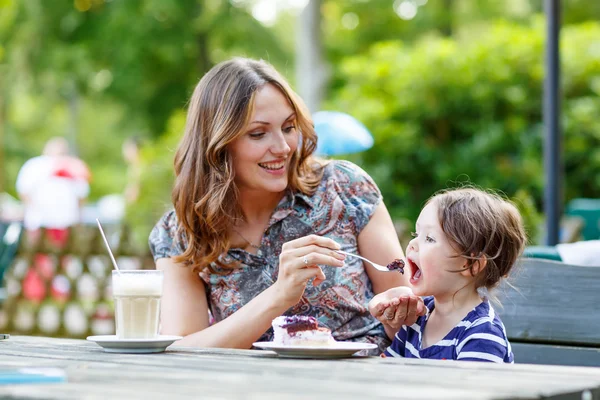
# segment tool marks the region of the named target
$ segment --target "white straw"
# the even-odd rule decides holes
[[[117,265],[117,264],[106,237],[101,225],[99,219],[96,219],[98,226],[105,244],[111,258],[113,264],[118,273],[120,274],[120,271]]]

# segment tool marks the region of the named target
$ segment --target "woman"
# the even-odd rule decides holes
[[[385,328],[368,312],[368,302],[375,295],[395,286],[407,284],[405,277],[394,272],[380,272],[352,257],[347,259],[333,250],[340,249],[358,253],[383,265],[404,255],[377,186],[366,173],[351,163],[334,161],[326,163],[312,157],[317,140],[308,111],[283,78],[266,62],[237,58],[215,66],[201,79],[191,98],[184,136],[175,155],[176,179],[172,195],[174,210],[164,215],[150,235],[150,246],[159,270],[164,271],[164,290],[161,309],[161,333],[185,336],[178,345],[210,347],[248,348],[257,340],[272,340],[271,322],[276,316],[298,314],[315,316],[321,325],[330,328],[336,340],[371,342],[383,349],[395,331],[402,322],[413,322],[424,309],[418,297],[408,295],[394,313],[379,319],[386,322]],[[209,324],[209,309],[217,323]]]

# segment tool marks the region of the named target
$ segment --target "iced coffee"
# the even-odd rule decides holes
[[[162,292],[163,272],[155,270],[126,270],[124,271],[112,271],[112,286],[115,308],[116,335],[120,339],[148,339],[155,338],[158,334],[160,303]]]

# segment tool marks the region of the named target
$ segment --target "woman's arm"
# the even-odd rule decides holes
[[[270,326],[273,319],[283,313],[287,308],[282,302],[278,302],[272,286],[258,295],[253,300],[226,319],[209,327],[208,306],[205,287],[198,274],[191,273],[191,269],[176,263],[170,259],[165,258],[157,261],[157,269],[164,271],[164,280],[163,295],[161,301],[161,334],[185,336],[182,340],[175,342],[179,346],[249,348]]]
[[[404,259],[404,254],[401,246],[391,218],[383,202],[381,202],[375,210],[370,220],[358,236],[358,251],[363,257],[382,265],[387,265],[395,259]],[[393,287],[409,285],[407,276],[396,272],[382,272],[377,270],[367,263],[364,263],[368,275],[373,285],[373,289],[376,294],[383,292]]]
[[[163,271],[164,277],[160,311],[160,334],[186,336],[192,333],[203,330],[209,326],[207,297],[204,285],[197,273],[192,273],[191,269],[175,262],[170,258],[160,258],[156,263],[157,270]]]
[[[274,318],[281,315],[289,308],[299,301],[309,280],[314,278],[316,282],[322,281],[325,277],[318,265],[343,266],[343,257],[331,250],[338,249],[339,245],[331,239],[311,235],[283,244],[280,257],[279,274],[276,282],[230,316],[216,324],[209,326],[207,297],[205,287],[198,274],[194,274],[191,269],[176,263],[170,259],[165,258],[157,260],[157,269],[164,271],[164,283],[161,310],[161,334],[167,334],[185,336],[182,340],[175,343],[180,346],[217,347],[248,349],[262,335],[269,329]]]
[[[391,218],[383,201],[377,207],[368,223],[358,236],[358,250],[363,257],[382,265],[386,265],[398,258],[405,258]],[[378,314],[374,315],[382,322],[388,336],[392,339],[400,326],[413,324],[418,316],[424,314],[425,308],[421,299],[417,296],[413,295],[411,289],[405,288],[407,293],[411,293],[398,298],[391,299],[391,307],[396,307],[396,311],[389,310],[385,313],[393,315],[392,320],[387,320],[384,315],[385,308],[377,309]],[[372,283],[375,295],[399,286],[409,287],[409,276],[394,272],[380,272],[367,263],[364,263],[366,271]]]

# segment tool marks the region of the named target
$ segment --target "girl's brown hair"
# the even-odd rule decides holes
[[[459,257],[463,257],[469,260],[467,267],[476,279],[475,284],[477,289],[483,287],[491,290],[500,282],[501,278],[506,277],[523,251],[527,240],[520,213],[514,204],[495,193],[488,192],[473,188],[463,188],[439,192],[429,199],[427,203],[433,203],[437,206],[439,222],[444,232],[457,251]],[[474,269],[478,261],[485,262],[485,267],[476,274]]]
[[[242,58],[235,58],[214,66],[198,83],[190,100],[184,135],[178,147],[174,162],[176,178],[172,194],[172,199],[179,224],[178,236],[187,246],[185,252],[175,258],[175,262],[181,262],[197,271],[207,268],[214,273],[212,262],[222,268],[235,267],[224,263],[219,257],[230,248],[229,231],[235,220],[242,217],[238,204],[238,193],[234,180],[233,165],[228,145],[243,134],[252,116],[256,92],[265,85],[270,84],[278,88],[287,99],[296,114],[296,124],[302,136],[298,148],[291,158],[289,172],[289,189],[311,195],[320,182],[323,172],[320,163],[312,157],[317,139],[309,112],[303,102],[295,93],[283,77],[267,62]]]

